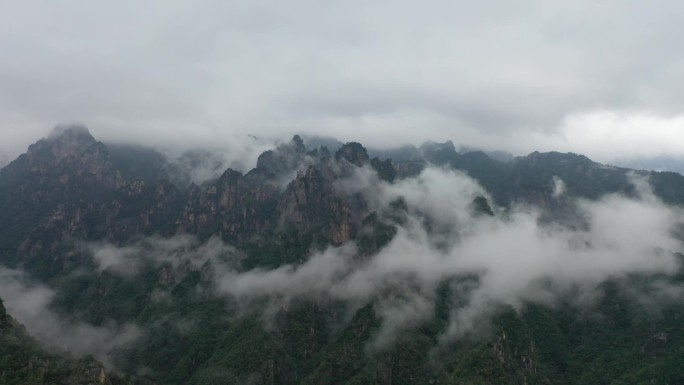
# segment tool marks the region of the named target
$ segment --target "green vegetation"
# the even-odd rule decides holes
[[[7,314],[1,298],[0,300],[0,384],[7,385],[52,385],[96,383],[106,385],[128,385],[132,384],[131,380],[125,376],[105,373],[103,366],[91,357],[87,357],[77,360],[71,359],[65,354],[50,353],[41,348],[37,342],[27,334],[25,329]]]
[[[420,294],[435,300],[420,320],[383,335],[382,296],[412,295],[411,277],[392,277],[405,283],[406,294],[388,293],[379,285],[377,295],[346,303],[333,296],[303,295],[293,298],[277,292],[243,299],[226,294],[214,278],[220,268],[214,260],[197,264],[166,261],[154,264],[143,257],[154,250],[143,247],[134,273],[124,274],[100,269],[86,247],[89,242],[106,242],[128,248],[141,238],[191,234],[201,241],[220,238],[235,248],[229,266],[239,272],[301,267],[312,254],[352,239],[358,249],[352,263],[362,265],[390,243],[410,219],[406,200],[398,198],[380,210],[360,193],[346,191],[340,180],[359,167],[370,167],[385,184],[400,178],[402,165],[369,156],[359,143],[343,145],[332,160],[327,150],[313,151],[304,162],[304,144],[299,138],[261,156],[257,168],[245,174],[228,169],[219,179],[185,189],[159,179],[170,172],[158,154],[137,148],[118,148],[110,161],[105,145],[88,142],[85,148],[57,162],[44,142],[0,172],[0,265],[23,268],[31,279],[49,286],[56,294],[50,311],[98,326],[133,324],[142,331],[139,339],[112,352],[113,367],[126,375],[106,373],[96,359],[43,350],[7,312],[0,300],[0,384],[236,384],[361,384],[598,385],[684,384],[684,305],[670,299],[646,304],[632,294],[665,277],[622,277],[600,284],[594,302],[580,306],[569,296],[546,306],[532,303],[494,307],[472,332],[449,339],[450,318],[468,304],[466,296],[458,294],[479,282],[476,274],[444,278]],[[451,142],[423,147],[423,159],[414,159],[402,172],[408,176],[427,162],[463,171],[479,182],[491,195],[475,197],[470,205],[471,215],[493,217],[520,201],[543,209],[542,223],[572,216],[572,204],[553,193],[554,177],[563,179],[568,196],[595,199],[609,193],[636,194],[626,169],[603,166],[577,154],[535,153],[504,163],[479,152],[459,154]],[[656,194],[669,204],[684,204],[684,177],[671,173],[649,173]],[[681,289],[682,276],[666,281]],[[426,216],[422,225],[429,230],[433,226]]]

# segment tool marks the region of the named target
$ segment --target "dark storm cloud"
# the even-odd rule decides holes
[[[684,139],[664,140],[684,128],[681,116],[684,94],[678,82],[684,74],[684,42],[680,37],[680,15],[684,6],[674,1],[577,1],[467,2],[351,1],[331,4],[302,0],[276,3],[260,1],[170,1],[97,3],[82,1],[39,1],[4,3],[0,13],[0,153],[7,159],[17,154],[59,122],[83,121],[99,139],[133,141],[175,147],[241,142],[247,133],[268,137],[284,137],[297,132],[330,135],[379,147],[432,139],[521,152],[553,149],[582,152],[603,161],[629,156],[684,153]],[[597,135],[584,135],[588,124]],[[642,143],[637,149],[629,148],[635,140]]]

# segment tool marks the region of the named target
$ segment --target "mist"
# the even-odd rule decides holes
[[[110,368],[115,368],[113,356],[115,351],[132,343],[142,335],[142,331],[136,326],[132,324],[118,324],[111,321],[97,327],[79,320],[76,315],[64,315],[53,310],[52,305],[56,295],[54,290],[43,284],[35,282],[20,270],[0,268],[0,296],[3,300],[9,314],[26,327],[30,335],[35,338],[45,346],[57,352],[69,352],[76,357],[91,355]]]
[[[191,182],[200,185],[206,182],[217,178],[228,168],[245,173],[256,167],[258,157],[266,151],[288,142],[292,138],[272,137],[258,137],[251,135],[234,133],[229,135],[219,135],[211,140],[196,142],[192,140],[168,143],[164,146],[164,142],[150,143],[149,146],[163,154],[168,164],[166,169],[171,179],[183,183]],[[117,143],[127,143],[122,139],[118,139]]]
[[[476,277],[476,283],[456,301],[466,304],[453,311],[442,340],[448,342],[475,331],[475,325],[485,322],[492,311],[504,304],[520,310],[527,303],[539,303],[551,306],[561,299],[578,292],[577,304],[590,304],[599,284],[609,279],[623,278],[633,274],[675,274],[680,266],[674,253],[681,250],[681,241],[672,235],[672,228],[683,219],[681,210],[666,206],[653,195],[645,181],[635,180],[640,197],[632,199],[619,195],[608,195],[597,201],[576,200],[576,208],[585,222],[580,226],[542,223],[540,211],[529,207],[516,207],[505,213],[499,211],[496,217],[475,216],[468,206],[473,199],[486,193],[475,181],[458,172],[428,168],[417,178],[404,180],[392,185],[379,181],[367,170],[362,170],[352,182],[348,181],[345,188],[353,185],[375,199],[375,208],[382,213],[395,198],[402,197],[410,210],[404,224],[398,224],[398,233],[389,244],[368,260],[355,259],[352,244],[313,255],[304,265],[285,266],[269,271],[228,272],[218,278],[218,290],[244,300],[256,297],[268,297],[284,303],[295,297],[315,298],[321,296],[357,303],[373,301],[383,322],[374,345],[386,346],[396,332],[408,326],[414,326],[431,318],[437,284],[449,280]],[[562,193],[562,180],[555,178],[555,193],[558,198]],[[426,217],[430,220],[430,228],[426,228]]]
[[[100,242],[81,244],[82,248],[93,256],[97,271],[131,277],[149,268],[171,267],[171,281],[178,282],[190,271],[199,271],[215,295],[226,298],[239,311],[261,311],[265,321],[294,300],[332,300],[346,302],[351,312],[371,302],[381,321],[380,328],[368,347],[373,351],[390,348],[397,334],[430,321],[434,315],[437,287],[445,283],[452,287],[450,316],[439,340],[444,345],[468,335],[479,334],[498,309],[508,307],[521,311],[529,304],[534,303],[552,307],[562,302],[589,308],[601,295],[600,284],[610,280],[618,280],[636,275],[661,277],[647,290],[631,289],[631,294],[642,303],[654,306],[666,298],[675,298],[683,289],[663,279],[680,272],[680,261],[676,255],[684,247],[674,230],[684,222],[684,213],[681,208],[668,206],[653,194],[648,180],[636,174],[630,175],[635,194],[631,197],[610,193],[594,201],[567,197],[562,179],[553,177],[549,186],[553,199],[564,200],[575,212],[572,220],[548,221],[541,209],[524,205],[514,205],[510,208],[492,207],[494,216],[484,215],[473,211],[472,200],[483,197],[492,202],[487,191],[471,178],[461,172],[428,166],[419,176],[390,183],[380,180],[372,169],[367,166],[336,182],[335,187],[340,194],[362,194],[381,222],[396,227],[396,235],[374,255],[361,255],[353,241],[312,253],[304,262],[271,269],[257,268],[246,271],[239,269],[244,253],[215,237],[203,242],[190,235],[179,235],[169,238],[149,237],[122,247]],[[31,284],[18,272],[3,270],[1,296],[7,299],[8,309],[40,339],[75,352],[94,352],[105,357],[109,348],[128,342],[136,329],[123,325],[111,325],[97,328],[81,323],[72,324],[48,309],[54,293],[44,286]],[[94,341],[103,341],[103,347],[78,344],[84,334]],[[400,199],[407,209],[399,214],[393,204]]]
[[[174,269],[182,269],[188,271],[201,269],[207,262],[212,261],[216,264],[235,264],[241,257],[241,253],[233,247],[224,243],[217,237],[213,237],[202,243],[196,237],[188,235],[180,235],[172,238],[164,238],[156,237],[146,238],[129,245],[121,247],[105,242],[95,242],[82,244],[82,248],[93,256],[97,271],[101,272],[105,271],[125,276],[132,276],[149,267],[158,267],[165,264],[170,266]]]

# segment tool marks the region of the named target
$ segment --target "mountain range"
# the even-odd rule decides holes
[[[459,152],[451,141],[372,152],[359,143],[296,137],[261,154],[251,171],[226,170],[210,152],[192,151],[175,160],[152,148],[98,142],[83,125],[59,126],[0,171],[0,298],[0,384],[651,384],[684,384],[684,320],[682,255],[684,235],[684,177],[678,173],[643,171],[597,163],[579,154],[551,152],[512,157],[475,151]]]

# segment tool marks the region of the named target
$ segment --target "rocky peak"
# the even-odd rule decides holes
[[[124,181],[120,174],[110,161],[108,149],[103,143],[97,142],[83,126],[59,126],[47,137],[30,146],[28,151],[0,171],[0,209],[5,215],[0,222],[2,228],[19,227],[14,221],[15,217],[25,215],[24,211],[32,208],[29,219],[23,223],[24,229],[28,229],[32,226],[40,227],[39,236],[32,237],[29,232],[24,232],[22,238],[16,237],[0,247],[19,252],[19,244],[23,245],[22,250],[33,250],[36,258],[44,257],[41,253],[51,253],[50,247],[58,245],[65,237],[82,236],[94,230],[95,226],[86,219],[96,215],[100,203],[110,199],[110,193],[123,186]],[[49,248],[45,242],[46,238],[50,240]],[[23,257],[30,257],[25,252]],[[87,200],[87,204],[80,203]]]
[[[60,124],[54,127],[48,136],[46,140],[52,141],[57,140],[64,137],[69,137],[73,138],[78,137],[94,139],[86,126],[80,123],[74,123],[70,124]]]
[[[85,149],[98,142],[93,137],[85,126],[78,124],[72,125],[58,125],[52,130],[48,136],[29,146],[27,154],[30,158],[35,159],[49,157],[51,162],[58,162],[71,156],[77,155]]]
[[[280,215],[279,224],[289,226],[297,230],[300,234],[304,234],[329,240],[332,244],[339,245],[351,239],[357,231],[357,216],[362,218],[365,212],[357,207],[360,198],[340,191],[336,186],[339,175],[327,164],[317,164],[299,172],[280,197],[276,211]]]
[[[265,170],[275,175],[279,175],[297,169],[304,159],[306,155],[306,148],[303,141],[299,135],[295,135],[290,142],[279,145],[276,149],[266,151],[260,155],[257,161],[257,169]]]
[[[344,159],[350,163],[359,167],[361,167],[366,164],[370,161],[366,148],[359,143],[355,142],[350,142],[345,144],[336,152],[335,157],[336,160]]]
[[[235,181],[240,179],[244,176],[243,175],[240,171],[233,170],[232,168],[227,168],[224,172],[219,179],[219,181],[224,183],[227,181]]]
[[[430,162],[440,165],[445,164],[452,160],[458,156],[453,141],[448,141],[441,143],[433,142],[429,141],[422,144],[419,149],[424,159]]]
[[[52,153],[58,161],[76,153],[85,148],[97,142],[96,141],[85,126],[81,125],[57,125],[52,131],[46,140],[50,147]]]
[[[57,185],[66,186],[69,182],[78,180],[81,187],[91,182],[82,183],[84,177],[94,183],[90,187],[104,187],[110,189],[119,187],[124,183],[121,175],[111,161],[109,150],[103,143],[96,141],[84,125],[58,125],[48,136],[29,146],[29,150],[0,171],[4,175],[5,182],[22,180],[27,182],[27,175],[39,176],[46,179],[32,181],[46,188],[49,184],[53,190]],[[28,190],[34,192],[37,185]],[[44,191],[53,196],[55,192]]]
[[[590,166],[595,163],[585,156],[573,153],[562,153],[553,151],[549,152],[541,152],[535,151],[524,157],[519,157],[514,160],[518,163],[539,164],[569,165],[574,166],[579,165],[586,166]]]
[[[291,145],[293,145],[295,149],[296,152],[301,154],[306,152],[306,148],[302,139],[299,135],[294,135],[291,141]]]
[[[419,148],[420,152],[443,151],[454,152],[456,151],[454,143],[450,140],[443,143],[440,143],[432,141],[427,141],[422,144]]]
[[[6,310],[4,306],[3,300],[0,297],[0,325],[2,325],[4,320],[8,317],[6,311]]]
[[[320,147],[312,149],[313,150],[308,151],[307,155],[312,159],[322,163],[327,163],[329,162],[331,158],[331,154],[328,148],[324,146],[320,146]]]

